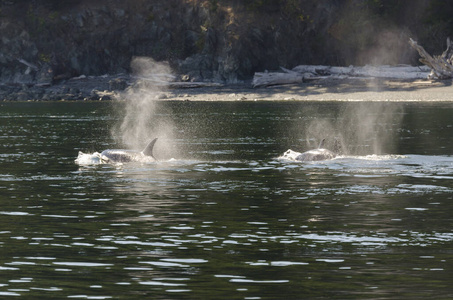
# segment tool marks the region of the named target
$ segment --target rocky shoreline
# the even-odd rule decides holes
[[[127,88],[127,76],[117,75],[119,76],[84,76],[73,78],[59,82],[55,84],[36,85],[20,84],[0,84],[0,100],[5,101],[53,101],[106,100],[111,100],[115,91]]]
[[[297,84],[273,86],[262,88],[253,88],[251,82],[245,82],[237,84],[208,84],[197,87],[182,87],[177,84],[150,89],[142,88],[140,92],[152,99],[166,101],[305,101],[449,101],[453,102],[453,89],[451,80],[436,81],[421,79],[352,78],[322,78]],[[121,100],[130,91],[137,88],[137,80],[128,75],[121,74],[117,75],[91,76],[83,76],[63,81],[47,86],[10,85],[0,84],[0,101],[98,101]]]

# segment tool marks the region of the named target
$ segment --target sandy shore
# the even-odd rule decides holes
[[[266,88],[253,88],[248,84],[206,88],[169,90],[164,93],[164,98],[171,100],[208,101],[321,101],[453,101],[453,88],[451,81],[409,80],[389,80],[365,78],[367,79],[325,79],[299,84],[268,87]]]
[[[453,102],[453,88],[451,80],[439,81],[433,81],[420,79],[412,80],[365,78],[334,78],[328,77],[298,84],[274,86],[263,88],[252,88],[251,83],[195,88],[169,88],[161,89],[157,92],[141,88],[140,93],[147,94],[153,98],[164,100],[185,101],[449,101]],[[130,78],[120,78],[124,82],[123,88],[129,86],[126,90],[113,89],[112,81],[120,79],[114,76],[108,77],[93,77],[70,80],[46,87],[8,86],[0,86],[0,101],[63,101],[94,101],[116,99],[115,95],[122,97],[121,93],[126,93],[130,88],[131,82]]]

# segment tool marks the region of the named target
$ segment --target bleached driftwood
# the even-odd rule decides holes
[[[411,66],[407,65],[387,66],[389,65],[373,66],[368,65],[362,66],[354,66],[344,67],[317,65],[300,65],[290,70],[282,68],[285,73],[277,72],[255,73],[252,83],[253,87],[262,87],[282,84],[299,83],[314,80],[320,80],[329,78],[334,79],[342,79],[377,78],[392,79],[407,80],[424,79],[429,75],[430,69],[428,66]]]
[[[38,67],[35,65],[23,59],[19,58],[17,60],[21,63],[27,66],[27,67],[36,71],[38,70]]]
[[[447,40],[447,48],[441,55],[437,56],[432,56],[421,46],[415,41],[411,39],[409,41],[410,45],[415,49],[416,49],[421,57],[419,61],[431,68],[431,73],[427,78],[435,78],[442,79],[453,78],[453,64],[452,66],[453,58],[453,46],[449,37]]]
[[[383,65],[374,66],[372,65],[343,67],[318,65],[301,65],[296,67],[291,70],[304,74],[304,79],[313,79],[336,78],[347,78],[351,79],[358,78],[374,78],[397,79],[423,79],[429,74],[430,70],[427,66],[421,66],[398,65],[395,66]]]
[[[254,77],[252,82],[252,86],[256,88],[257,87],[264,87],[274,85],[278,85],[298,83],[303,83],[303,74],[283,68],[281,68],[285,73],[277,72],[258,72],[254,74]]]

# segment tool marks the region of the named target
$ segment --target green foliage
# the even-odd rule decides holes
[[[309,22],[311,23],[312,21],[309,15],[305,13],[305,12],[301,6],[300,1],[296,0],[286,0],[283,7],[282,8],[283,13],[285,13],[288,17],[293,18],[301,22]]]
[[[50,63],[51,59],[51,56],[48,54],[40,53],[39,56],[39,60],[45,63]]]
[[[58,18],[59,14],[57,11],[54,11],[50,12],[48,16],[49,20],[54,21]]]
[[[32,5],[29,5],[29,7],[26,14],[26,21],[32,26],[29,28],[33,29],[34,32],[38,33],[43,31],[45,27],[46,23],[46,20],[42,17],[37,15]]]
[[[195,43],[195,46],[197,50],[197,52],[201,52],[204,48],[206,43],[206,35],[204,34],[200,34],[198,38]]]
[[[150,12],[148,15],[146,20],[148,21],[146,22],[153,22],[155,20],[155,16],[153,12]]]

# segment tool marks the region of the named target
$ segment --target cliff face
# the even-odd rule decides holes
[[[340,65],[373,63],[390,64],[414,62],[416,55],[412,53],[407,43],[409,36],[417,37],[416,25],[430,1],[417,0],[410,3],[413,14],[411,21],[397,24],[382,12],[384,19],[378,18],[370,3],[381,1],[279,0],[205,0],[100,0],[96,1],[82,0],[5,0],[0,2],[0,81],[11,83],[42,83],[82,75],[97,75],[129,72],[131,59],[135,56],[144,56],[169,61],[173,69],[180,74],[188,75],[191,80],[211,80],[233,82],[250,78],[255,71],[274,70],[280,66],[291,68],[299,64],[325,64]],[[406,9],[401,3],[397,9],[402,11]]]

